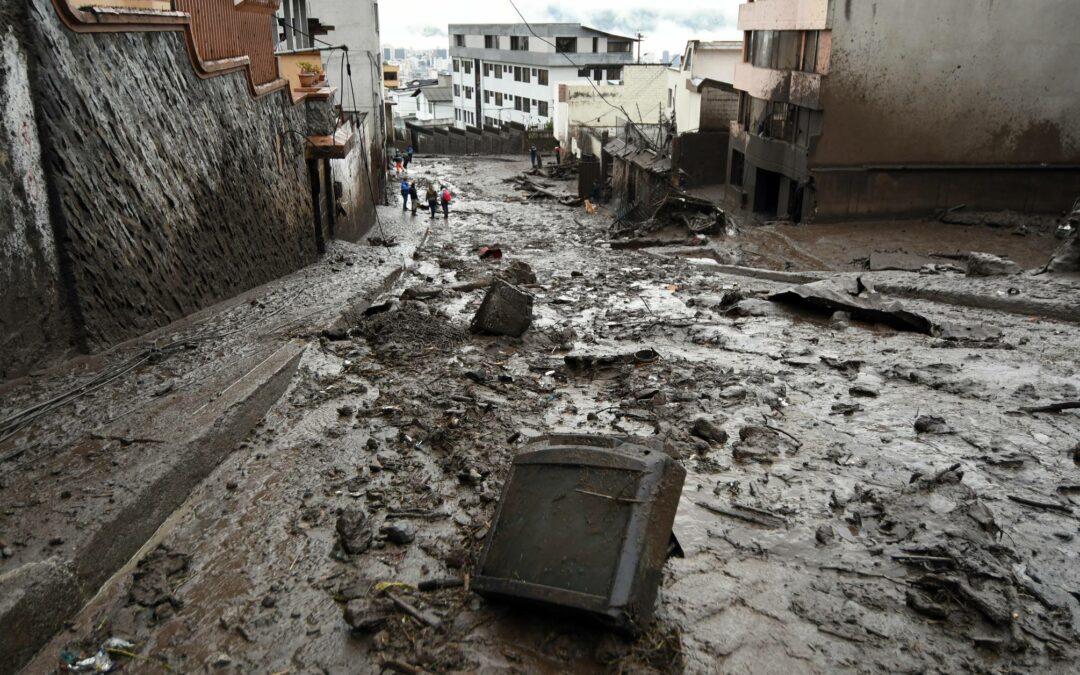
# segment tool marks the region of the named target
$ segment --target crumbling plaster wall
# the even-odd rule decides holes
[[[1035,3],[994,0],[909,0],[901,2],[832,1],[832,65],[823,85],[824,126],[821,141],[811,157],[811,165],[954,164],[1080,163],[1080,115],[1075,114],[1080,92],[1080,45],[1074,30],[1080,23],[1080,4],[1074,0],[1044,0]]]
[[[30,83],[30,70],[25,49],[25,19],[21,3],[0,0],[0,167],[0,380],[22,375],[51,349],[61,350],[70,346],[72,337],[65,310],[59,263],[49,216],[48,197]]]
[[[304,107],[293,107],[281,93],[253,100],[241,72],[203,80],[194,73],[179,32],[75,33],[61,25],[50,0],[28,0],[30,38],[26,43],[40,75],[34,82],[46,173],[56,196],[53,218],[60,248],[70,260],[74,306],[68,311],[81,319],[90,348],[99,348],[167,324],[194,311],[299,268],[316,259],[309,186],[301,138],[289,130],[304,131]]]

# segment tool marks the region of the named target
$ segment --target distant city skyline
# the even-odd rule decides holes
[[[736,24],[740,0],[685,0],[672,10],[657,10],[654,3],[637,0],[595,0],[586,6],[563,1],[514,0],[528,22],[543,23],[562,22],[583,24],[596,29],[632,36],[638,32],[644,33],[642,51],[652,55],[654,61],[661,61],[665,50],[669,52],[669,59],[681,55],[687,39],[713,40],[741,39]],[[380,4],[381,37],[383,44],[405,49],[428,49],[446,47],[449,42],[447,27],[450,23],[517,23],[521,21],[508,0],[495,0],[490,3],[477,3],[464,0],[447,0],[426,8],[417,20],[408,15],[404,21],[386,11],[393,11],[393,5]]]

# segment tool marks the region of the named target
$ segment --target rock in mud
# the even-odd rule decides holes
[[[514,260],[505,269],[499,272],[496,276],[512,284],[518,285],[537,284],[537,279],[536,275],[528,264],[522,261]]]
[[[781,454],[782,442],[778,433],[767,427],[752,425],[741,428],[739,432],[740,441],[733,446],[733,457],[737,460],[770,463]]]
[[[836,535],[835,530],[829,525],[822,525],[815,531],[815,538],[819,546],[828,546],[834,542]]]
[[[1021,273],[1021,268],[1014,262],[991,254],[979,252],[971,252],[968,257],[967,275],[981,277],[1011,275]]]
[[[405,545],[411,543],[415,540],[416,532],[414,527],[408,523],[390,523],[382,527],[380,531],[385,536],[387,540],[394,544]]]
[[[942,434],[948,434],[953,432],[953,430],[942,417],[926,415],[920,415],[916,420],[914,424],[915,431],[919,433]]]
[[[378,630],[386,623],[388,615],[392,612],[392,606],[390,602],[381,599],[377,600],[372,600],[365,598],[349,600],[345,608],[344,615],[345,620],[355,633],[372,633]]]
[[[726,431],[712,420],[701,416],[694,421],[690,431],[691,434],[710,443],[714,443],[721,446],[727,443],[729,437]]]
[[[358,554],[366,552],[371,546],[374,534],[368,524],[368,516],[363,510],[357,507],[350,506],[343,511],[337,521],[336,528],[342,548],[347,554]]]
[[[533,297],[501,279],[496,278],[492,283],[484,299],[471,324],[471,332],[520,337],[530,327],[532,320]]]

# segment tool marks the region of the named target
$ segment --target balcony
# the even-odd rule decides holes
[[[821,99],[821,90],[822,76],[819,74],[796,71],[791,73],[789,92],[789,102],[800,107],[815,110],[822,110]]]
[[[737,63],[735,70],[734,88],[747,93],[754,98],[773,101],[787,101],[789,97],[791,84],[792,71],[773,70],[765,68],[758,68],[747,62]]]
[[[829,28],[828,17],[829,0],[756,0],[758,1],[740,5],[738,24],[739,30],[747,31],[758,30],[823,30]]]

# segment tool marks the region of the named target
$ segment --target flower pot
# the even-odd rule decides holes
[[[313,86],[317,79],[318,75],[314,73],[300,73],[299,78],[301,87],[307,88]]]

